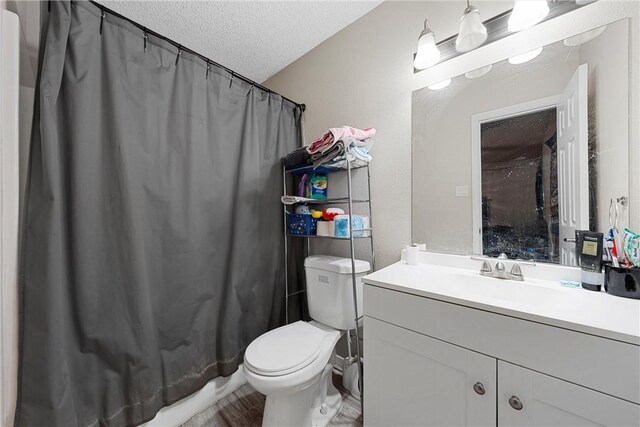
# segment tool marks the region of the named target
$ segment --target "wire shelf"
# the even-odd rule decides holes
[[[285,168],[285,173],[288,174],[301,175],[307,173],[329,173],[343,171],[347,171],[348,167],[345,161],[340,161],[333,163],[329,163],[315,168],[311,165],[296,166],[288,168]],[[351,163],[351,171],[358,169],[367,167],[369,163],[357,164]]]
[[[332,204],[345,204],[349,203],[349,197],[343,197],[341,198],[315,199],[308,199],[291,204],[287,204],[286,206],[290,206],[298,204],[311,204],[315,205]],[[368,199],[352,199],[351,202],[354,203],[368,203],[371,201]]]
[[[368,163],[358,162],[341,161],[333,164],[328,164],[315,168],[311,165],[306,165],[287,168],[283,166],[283,194],[288,194],[288,185],[292,180],[287,178],[287,176],[311,173],[329,173],[341,171],[346,172],[346,183],[347,197],[333,198],[322,200],[308,200],[297,202],[292,205],[304,203],[317,205],[338,204],[348,204],[348,211],[353,214],[354,203],[367,203],[370,220],[372,215],[371,200],[371,177]],[[287,225],[287,218],[289,214],[285,204],[284,211],[284,249],[285,255],[284,259],[285,277],[285,322],[289,324],[289,297],[304,291],[297,291],[289,294],[289,282],[288,278],[289,264],[288,256],[290,243],[289,238],[294,237],[306,239],[306,254],[310,255],[312,246],[311,239],[341,240],[350,243],[350,259],[353,264],[356,258],[355,252],[356,246],[355,241],[361,239],[368,239],[368,246],[370,246],[371,266],[375,271],[375,254],[372,228],[354,229],[350,237],[344,237],[309,235],[300,235],[288,233]],[[366,168],[366,197],[361,199],[353,199],[352,179],[353,177],[352,170]],[[361,339],[358,326],[354,330],[356,341],[355,357],[358,363],[359,376],[358,382],[362,394],[363,392],[362,386],[363,368],[361,354]],[[350,271],[356,324],[360,323],[363,317],[362,313],[359,313],[358,305],[357,287],[358,283],[355,268]],[[362,233],[366,235],[355,236]],[[361,406],[363,400],[361,396]]]
[[[285,234],[290,237],[305,238],[331,239],[335,240],[350,241],[349,237],[322,236],[314,235],[299,235],[287,233]],[[367,236],[354,236],[353,239],[368,239],[373,237],[371,234]],[[357,232],[363,231],[371,231],[371,229],[359,229],[354,231]]]

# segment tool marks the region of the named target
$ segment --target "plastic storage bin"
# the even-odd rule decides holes
[[[640,299],[640,269],[635,268],[615,267],[608,264],[605,267],[605,277],[604,284],[606,292],[613,295],[627,298]]]
[[[312,216],[308,214],[299,214],[291,213],[287,212],[287,229],[289,234],[296,235],[316,235],[317,227],[317,220],[312,218]]]

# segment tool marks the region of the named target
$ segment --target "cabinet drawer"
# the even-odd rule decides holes
[[[364,314],[462,347],[541,372],[636,403],[640,403],[640,347],[630,344],[507,316],[369,285],[364,286]]]
[[[482,426],[495,425],[496,415],[496,359],[419,334],[369,317],[365,317],[365,353],[367,357],[364,378],[364,420],[366,426]]]

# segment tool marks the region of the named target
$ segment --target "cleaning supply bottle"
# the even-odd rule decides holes
[[[325,200],[327,197],[327,192],[328,180],[327,175],[321,174],[313,174],[309,181],[309,192],[307,197],[318,200]]]
[[[304,174],[301,178],[298,188],[298,196],[301,197],[308,197],[307,194],[308,182],[309,176],[308,174]]]

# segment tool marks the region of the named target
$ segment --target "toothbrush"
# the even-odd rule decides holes
[[[616,242],[614,229],[610,227],[606,242],[606,246],[610,256],[612,262],[614,267],[619,267],[618,255]]]

